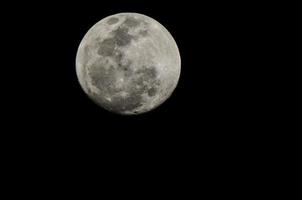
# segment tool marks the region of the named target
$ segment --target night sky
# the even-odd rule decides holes
[[[12,4],[9,8],[12,21],[8,22],[7,34],[16,39],[10,52],[14,52],[8,60],[10,64],[6,67],[14,77],[12,81],[9,75],[3,77],[8,83],[3,91],[6,100],[4,105],[9,123],[5,123],[9,131],[8,136],[14,138],[12,141],[25,145],[24,149],[32,147],[34,152],[43,152],[40,157],[54,154],[63,160],[66,156],[76,159],[77,155],[83,158],[98,154],[105,154],[109,157],[128,153],[143,158],[150,156],[166,159],[183,159],[184,162],[193,164],[194,160],[203,158],[207,162],[222,163],[233,158],[236,162],[252,153],[254,143],[261,147],[263,139],[261,125],[265,123],[266,114],[259,106],[264,99],[254,93],[265,91],[257,91],[265,63],[261,61],[265,47],[258,48],[266,26],[263,16],[265,9],[255,5],[223,2],[201,3],[197,1],[133,1],[93,1],[87,1],[64,3],[53,2],[23,3],[17,4],[21,11],[14,10]],[[135,116],[123,116],[111,113],[95,105],[82,90],[78,82],[75,70],[75,61],[77,49],[83,37],[90,27],[103,18],[119,12],[137,12],[151,17],[166,27],[178,45],[182,62],[180,79],[177,87],[170,98],[159,107],[151,112]],[[85,156],[80,153],[85,151]]]

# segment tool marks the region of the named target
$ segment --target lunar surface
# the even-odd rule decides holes
[[[125,115],[138,114],[147,112],[157,107],[170,97],[177,85],[180,76],[181,62],[177,45],[170,33],[158,22],[147,16],[135,13],[120,13],[105,18],[97,23],[86,33],[79,46],[76,58],[76,72],[81,86],[87,95],[97,104],[107,110],[116,113]]]

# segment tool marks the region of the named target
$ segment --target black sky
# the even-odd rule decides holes
[[[114,187],[116,183],[125,188],[133,181],[141,187],[148,188],[143,183],[147,182],[153,184],[149,192],[144,192],[145,196],[159,190],[166,191],[168,199],[172,195],[186,199],[194,199],[188,195],[203,197],[206,192],[211,197],[220,195],[226,197],[236,195],[240,191],[249,196],[257,190],[267,190],[267,180],[277,181],[279,172],[274,173],[275,166],[267,164],[275,157],[277,161],[282,153],[282,143],[273,142],[279,135],[272,131],[271,124],[276,123],[272,117],[279,112],[278,107],[269,96],[275,83],[270,81],[277,64],[272,66],[270,54],[279,44],[270,27],[280,22],[270,11],[282,12],[274,8],[275,3],[269,4],[241,1],[236,2],[222,1],[129,1],[107,0],[90,1],[25,1],[1,3],[1,46],[3,51],[1,69],[1,122],[0,126],[1,158],[8,159],[1,162],[1,167],[6,166],[7,170],[2,170],[2,175],[9,175],[6,187],[18,183],[25,190],[14,189],[9,195],[41,192],[48,197],[58,191],[66,194],[67,199],[73,194],[77,195],[86,187],[103,195],[104,185],[114,190],[110,195],[121,192]],[[97,106],[85,95],[78,82],[75,70],[75,59],[78,46],[89,28],[103,18],[119,12],[137,12],[152,17],[168,29],[178,45],[182,63],[179,84],[170,98],[158,108],[148,113],[135,116],[122,116],[110,113]],[[145,190],[132,188],[133,193]],[[85,200],[90,192],[85,192]],[[273,144],[281,148],[272,148]]]
[[[15,37],[13,51],[19,55],[8,59],[12,68],[8,68],[15,78],[7,87],[7,118],[14,124],[8,125],[20,141],[24,140],[45,146],[57,145],[59,149],[97,148],[101,145],[120,145],[124,147],[139,145],[138,149],[147,147],[154,151],[162,148],[177,152],[189,151],[192,155],[203,150],[213,154],[227,150],[241,152],[256,141],[262,141],[259,131],[261,124],[265,123],[266,112],[259,112],[259,104],[264,100],[256,94],[265,63],[260,62],[266,47],[259,48],[260,36],[265,38],[266,18],[263,18],[266,9],[260,4],[245,3],[181,1],[112,1],[86,1],[65,3],[53,2],[18,3],[19,10],[11,9],[7,31],[10,36]],[[158,108],[148,113],[136,116],[122,116],[110,113],[97,106],[84,94],[77,80],[75,69],[75,59],[78,45],[89,28],[102,18],[120,12],[137,12],[152,17],[166,27],[177,42],[181,54],[182,68],[179,83],[171,98]],[[22,131],[13,131],[21,128]],[[14,48],[18,47],[17,53]]]

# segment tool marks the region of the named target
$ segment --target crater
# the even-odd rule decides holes
[[[135,72],[137,75],[137,76],[133,81],[135,87],[132,89],[139,93],[145,93],[150,97],[154,96],[156,95],[158,91],[157,87],[158,87],[160,82],[158,78],[157,80],[157,72],[155,67],[149,67],[143,66],[142,68]]]
[[[114,31],[113,30],[114,35],[114,39],[115,39],[117,45],[120,46],[125,46],[129,44],[133,38],[133,36],[131,36],[128,32],[128,28],[123,28],[119,27],[119,28]]]
[[[130,62],[129,64],[123,65],[119,65],[121,70],[123,70],[123,72],[126,78],[127,77],[131,77],[133,73],[133,71],[130,65],[132,64]]]
[[[112,93],[114,88],[114,83],[115,79],[114,72],[115,74],[114,69],[112,66],[108,69],[106,69],[102,66],[96,62],[97,63],[95,63],[89,67],[88,73],[91,79],[91,83],[101,91],[105,92],[109,92]]]
[[[152,97],[153,95],[154,97],[157,91],[158,90],[154,87],[153,87],[149,89],[147,93],[148,93],[148,96]]]
[[[136,19],[132,17],[127,17],[125,21],[124,20],[124,25],[128,26],[129,27],[137,27],[140,23],[141,22]]]
[[[114,97],[112,103],[112,107],[114,111],[119,112],[130,111],[135,109],[142,105],[142,98],[141,94],[135,93],[130,93],[130,94],[127,98],[123,97],[117,96],[119,97]]]
[[[136,73],[141,75],[145,80],[155,79],[157,77],[157,73],[156,68],[152,66],[150,67],[142,66],[142,68],[136,71]]]
[[[139,36],[140,34],[143,38],[144,37],[148,35],[148,31],[146,30],[140,30],[139,32]]]
[[[108,39],[104,39],[103,41],[99,43],[98,51],[96,52],[100,55],[105,56],[112,56],[114,52],[115,48],[115,42],[113,38],[106,38]]]
[[[112,17],[107,20],[107,24],[111,25],[116,24],[119,20],[119,19],[115,17]]]
[[[130,70],[130,66],[128,65],[119,65],[121,70],[125,72],[131,71]]]

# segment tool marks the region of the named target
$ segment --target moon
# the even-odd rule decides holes
[[[134,13],[119,13],[102,19],[89,29],[83,38],[78,48],[76,59],[76,73],[80,84],[85,93],[98,105],[111,112],[126,115],[140,114],[152,110],[160,105],[168,99],[176,88],[180,76],[181,62],[179,51],[176,42],[165,27],[155,20],[145,15]]]

